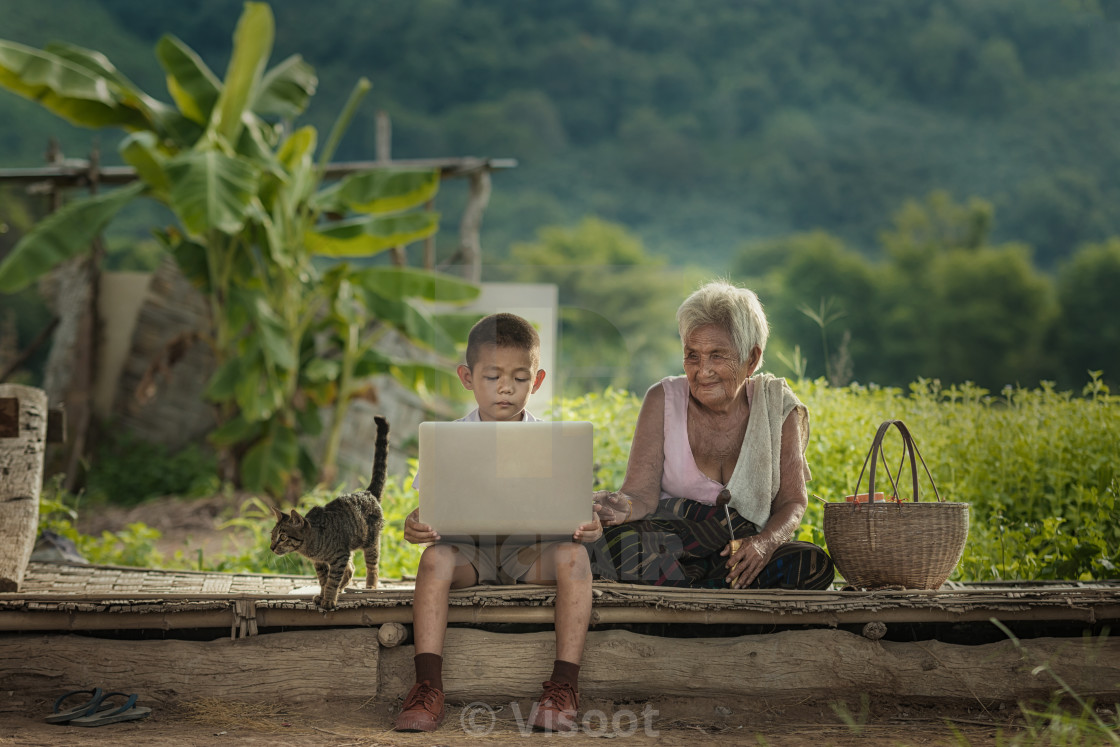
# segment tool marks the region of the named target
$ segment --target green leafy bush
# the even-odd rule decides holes
[[[971,384],[944,388],[936,380],[918,380],[907,390],[869,386],[832,387],[822,380],[793,382],[794,389],[811,412],[811,432],[806,454],[814,477],[808,486],[812,496],[798,538],[823,544],[823,501],[838,501],[853,491],[876,428],[885,419],[900,419],[908,425],[944,500],[970,503],[970,531],[965,553],[952,579],[968,581],[995,579],[1115,579],[1120,561],[1120,525],[1114,518],[1120,507],[1120,476],[1113,461],[1120,450],[1120,402],[1095,375],[1080,395],[1057,391],[1046,382],[1034,390],[1008,386],[998,396]],[[252,546],[227,556],[162,558],[152,549],[159,533],[140,524],[99,538],[82,537],[72,527],[78,511],[77,498],[67,496],[56,487],[44,492],[40,524],[74,540],[89,560],[96,562],[221,571],[311,573],[311,565],[297,556],[276,557],[268,548],[273,518],[261,498],[249,498],[228,526],[244,528],[253,539]],[[584,420],[595,423],[595,489],[614,489],[622,483],[641,399],[627,391],[607,390],[561,401],[550,415],[557,420]],[[382,499],[386,523],[382,539],[381,574],[386,579],[414,574],[421,549],[403,541],[403,521],[418,501],[411,484],[417,465],[412,460],[407,474],[388,479]],[[326,503],[338,494],[317,488],[299,501],[301,511]],[[901,454],[899,440],[884,443],[886,463],[897,465]],[[933,500],[933,491],[924,473],[918,477],[922,500]],[[119,465],[112,471],[123,479],[129,472]],[[360,575],[364,574],[364,559],[356,555]],[[212,468],[199,468],[195,475],[213,474]],[[889,491],[889,484],[876,484],[877,490]]]
[[[970,532],[964,555],[952,579],[971,581],[995,579],[1096,579],[1116,577],[1120,558],[1120,525],[1114,518],[1120,506],[1120,475],[1113,462],[1120,449],[1120,402],[1095,375],[1079,397],[1044,382],[1039,388],[1006,387],[998,396],[969,384],[944,388],[935,380],[918,380],[907,391],[869,386],[830,387],[824,380],[793,382],[794,389],[810,410],[811,432],[806,454],[813,474],[810,503],[798,537],[825,546],[822,501],[839,501],[853,492],[876,429],[883,420],[898,419],[907,423],[932,473],[942,500],[970,503]],[[596,423],[596,488],[617,488],[621,483],[641,400],[628,393],[611,390],[560,403],[557,416]],[[898,465],[902,444],[888,440],[884,447],[887,464]],[[918,480],[921,500],[936,500],[924,472]]]
[[[193,444],[173,453],[166,447],[129,434],[121,434],[101,441],[97,446],[87,479],[86,492],[92,501],[105,501],[124,506],[132,506],[151,498],[172,495],[200,497],[217,492],[221,484],[217,476],[217,460],[212,451]]]

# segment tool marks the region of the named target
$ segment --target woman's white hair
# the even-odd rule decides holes
[[[682,345],[696,329],[708,325],[716,325],[730,334],[741,364],[749,359],[752,350],[757,346],[760,351],[758,369],[762,364],[762,356],[769,334],[769,326],[761,303],[754,292],[722,280],[707,282],[692,294],[678,307],[677,318]]]

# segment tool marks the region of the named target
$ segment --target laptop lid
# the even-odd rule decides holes
[[[590,422],[566,421],[562,422],[426,422],[419,425],[419,461],[418,480],[420,520],[434,528],[444,539],[460,536],[479,537],[516,535],[567,538],[582,524],[592,520],[593,448],[593,426]]]

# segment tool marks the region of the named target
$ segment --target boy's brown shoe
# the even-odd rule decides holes
[[[446,712],[444,704],[445,698],[444,694],[441,690],[431,687],[428,679],[415,684],[409,692],[395,723],[394,730],[399,731],[421,731],[426,732],[436,730],[444,719]]]
[[[577,729],[578,694],[569,683],[557,683],[550,680],[543,683],[544,692],[532,712],[530,722],[533,727],[552,732],[568,732]]]

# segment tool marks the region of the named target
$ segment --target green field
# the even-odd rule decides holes
[[[1061,392],[1045,385],[1036,389],[1007,388],[997,394],[969,386],[942,388],[937,382],[920,380],[906,391],[885,388],[831,387],[819,380],[794,383],[794,388],[811,412],[811,434],[807,452],[813,475],[809,507],[799,538],[824,545],[822,501],[838,501],[852,492],[877,426],[885,419],[900,419],[908,425],[944,500],[970,503],[970,532],[963,559],[950,579],[964,581],[999,579],[1115,579],[1120,558],[1120,522],[1116,522],[1120,482],[1114,460],[1120,451],[1120,401],[1095,379],[1079,393]],[[207,570],[311,573],[309,564],[293,556],[277,557],[268,551],[268,534],[273,522],[260,498],[249,498],[231,524],[249,528],[257,541],[236,555],[205,557],[180,553],[167,558],[152,550],[157,531],[137,523],[118,533],[94,537],[81,536],[73,529],[75,498],[49,490],[44,495],[41,526],[73,537],[85,557],[93,562]],[[552,417],[596,422],[596,488],[615,488],[621,484],[640,399],[627,392],[610,390],[563,401]],[[382,542],[382,573],[385,578],[414,574],[420,552],[400,539],[404,517],[416,504],[410,475],[391,476],[382,499],[388,522]],[[302,498],[301,509],[328,501],[337,493],[321,488]],[[892,432],[885,443],[887,463],[898,463],[900,440]],[[922,500],[934,499],[927,479],[921,475]]]

